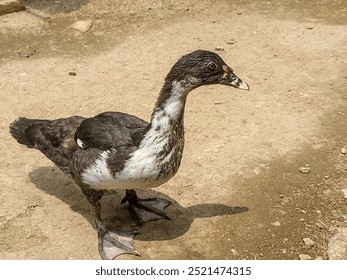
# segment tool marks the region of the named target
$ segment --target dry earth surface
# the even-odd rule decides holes
[[[152,222],[138,228],[131,222],[126,206],[120,206],[121,194],[103,198],[103,217],[109,226],[117,225],[127,229],[137,229],[141,233],[135,237],[135,246],[142,256],[123,255],[119,259],[284,259],[313,258],[343,258],[343,246],[338,253],[329,247],[329,240],[346,229],[347,204],[342,189],[347,188],[347,157],[343,148],[347,148],[347,66],[347,9],[345,1],[269,1],[133,0],[64,0],[58,1],[23,0],[27,10],[0,16],[0,133],[1,137],[0,180],[0,259],[99,259],[93,219],[86,200],[76,185],[39,152],[19,145],[8,134],[8,125],[20,116],[51,119],[74,115],[92,116],[103,111],[123,111],[148,119],[166,73],[179,57],[196,49],[225,48],[218,52],[243,80],[250,84],[251,90],[246,92],[221,86],[204,87],[192,92],[188,99],[185,116],[186,146],[181,169],[172,180],[156,189],[142,192],[142,196],[161,196],[174,202],[167,210],[173,220]],[[82,32],[70,27],[80,20],[91,20],[92,25]],[[299,167],[309,167],[309,174],[300,173]]]

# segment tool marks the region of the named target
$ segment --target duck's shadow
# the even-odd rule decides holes
[[[248,207],[232,207],[221,204],[198,204],[188,207],[184,207],[171,198],[164,194],[151,190],[138,192],[139,197],[158,197],[165,198],[173,203],[166,209],[167,214],[173,219],[171,221],[163,220],[148,223],[144,226],[137,229],[141,234],[137,235],[136,239],[143,240],[167,240],[174,239],[186,233],[189,229],[194,219],[237,214],[248,211]],[[29,177],[32,183],[39,189],[50,195],[53,195],[68,205],[73,211],[77,212],[87,219],[94,228],[94,216],[89,210],[89,206],[79,187],[56,167],[41,167],[29,173]],[[108,227],[116,226],[125,229],[131,227],[135,227],[133,223],[126,207],[120,205],[120,199],[124,196],[125,192],[121,189],[117,194],[104,196],[101,202],[102,206],[102,216],[104,221]]]

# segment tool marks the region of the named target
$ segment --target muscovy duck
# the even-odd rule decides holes
[[[161,198],[140,199],[134,189],[153,188],[165,183],[176,174],[180,165],[184,146],[184,125],[183,121],[186,99],[189,92],[203,85],[220,84],[231,86],[236,88],[248,90],[249,86],[236,76],[231,68],[215,53],[203,50],[197,50],[180,58],[174,65],[166,77],[155,106],[149,123],[135,116],[119,112],[105,112],[90,118],[75,116],[53,120],[30,119],[22,117],[10,124],[10,133],[19,143],[40,151],[64,172],[72,177],[80,188],[87,199],[94,215],[98,237],[98,249],[102,259],[113,259],[119,255],[125,253],[139,255],[133,245],[133,240],[136,233],[119,229],[107,229],[101,219],[101,208],[100,199],[107,192],[120,189],[124,189],[126,193],[121,203],[128,202],[130,213],[136,223],[141,225],[148,221],[162,219],[170,219],[164,210],[171,202]]]

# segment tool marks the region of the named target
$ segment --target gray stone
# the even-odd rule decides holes
[[[236,43],[236,40],[234,39],[228,39],[230,40],[226,41],[227,44],[232,45]]]
[[[320,222],[317,222],[316,225],[319,229],[323,229],[327,227],[325,226]]]
[[[302,260],[311,260],[312,259],[310,255],[306,254],[299,254],[299,259]]]
[[[300,167],[299,170],[301,173],[306,174],[310,173],[311,171],[312,170],[308,167]]]
[[[347,228],[340,228],[334,236],[329,239],[328,246],[328,255],[330,260],[347,260]]]
[[[303,242],[304,242],[306,246],[311,247],[312,247],[316,244],[315,243],[312,239],[308,238],[303,238]]]
[[[0,0],[0,16],[2,15],[20,11],[25,10],[25,6],[21,4],[15,0]]]
[[[345,189],[342,189],[342,191],[344,195],[345,198],[347,198],[347,188],[343,188]]]
[[[215,49],[215,51],[224,51],[224,47],[222,46],[216,46]]]
[[[88,31],[93,25],[93,21],[91,20],[80,20],[82,21],[78,21],[71,25],[71,28],[82,33],[84,33]]]

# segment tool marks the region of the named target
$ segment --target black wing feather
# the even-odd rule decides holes
[[[104,112],[92,118],[85,119],[77,129],[75,135],[75,140],[79,139],[83,144],[83,149],[92,148],[97,148],[101,150],[106,150],[112,148],[119,150],[130,148],[139,144],[143,132],[148,125],[147,122],[135,116],[124,113],[116,112]]]

